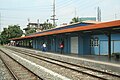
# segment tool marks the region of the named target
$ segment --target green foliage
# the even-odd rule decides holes
[[[74,17],[70,23],[70,24],[80,22],[78,17]]]
[[[56,27],[54,26],[50,23],[48,23],[44,22],[43,25],[42,30],[45,30],[50,29]]]
[[[23,31],[21,30],[19,25],[11,25],[9,26],[7,27],[9,28],[4,28],[4,30],[2,31],[0,36],[1,44],[7,44],[9,41],[9,39],[19,37],[21,37],[23,33]]]
[[[28,28],[28,30],[26,30],[26,35],[29,35],[36,32],[37,31],[33,28]]]

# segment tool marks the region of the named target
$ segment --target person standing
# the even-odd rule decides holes
[[[47,44],[43,43],[43,51],[46,52],[47,48],[46,50],[46,45]]]
[[[63,41],[60,43],[61,55],[63,52],[64,46],[64,42]]]

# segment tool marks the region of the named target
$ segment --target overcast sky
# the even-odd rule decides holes
[[[38,20],[39,18],[41,23],[52,17],[50,17],[52,14],[53,0],[0,0],[0,10],[1,16],[0,20],[1,26],[1,30],[3,27],[7,27],[7,25],[11,25],[18,24],[22,27],[20,28],[25,28],[28,22],[28,17],[30,20],[30,22],[37,22],[37,18]],[[97,7],[99,6],[101,10],[101,13],[102,21],[109,21],[116,20],[114,19],[120,20],[120,0],[56,0],[56,19],[57,17],[58,21],[56,21],[58,25],[64,23],[69,23],[72,18],[76,16],[81,17],[95,17],[97,13]],[[52,22],[51,20],[50,22]]]

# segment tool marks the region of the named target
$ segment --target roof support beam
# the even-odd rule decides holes
[[[108,36],[108,56],[110,60],[111,58],[111,33],[109,31]]]
[[[105,34],[108,38],[108,57],[110,61],[111,59],[111,32],[109,31],[107,32],[105,32]]]

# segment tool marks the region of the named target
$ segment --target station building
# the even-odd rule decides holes
[[[41,50],[41,47],[43,43],[46,43],[47,45],[47,51],[52,52],[59,53],[60,51],[59,43],[60,44],[63,40],[64,44],[64,54],[69,54],[86,55],[106,55],[111,56],[112,53],[115,53],[120,52],[120,20],[116,20],[116,21],[105,22],[99,23],[92,23],[82,22],[74,24],[61,27],[52,29],[50,30],[40,32],[30,35],[23,37],[16,38],[10,39],[17,43],[16,46],[25,47],[27,47],[35,49]]]

